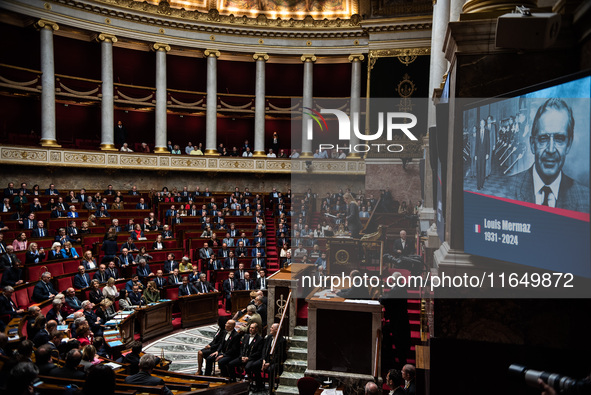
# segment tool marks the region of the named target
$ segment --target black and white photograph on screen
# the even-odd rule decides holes
[[[530,203],[580,212],[589,213],[589,161],[590,103],[589,99],[572,98],[567,95],[556,95],[564,92],[555,87],[532,94],[494,102],[467,110],[463,116],[463,142],[464,190]]]

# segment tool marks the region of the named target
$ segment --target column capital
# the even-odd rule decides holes
[[[269,59],[269,55],[265,53],[255,53],[254,55],[253,53],[253,58],[255,61],[260,60],[266,61]]]
[[[154,43],[152,46],[153,50],[158,51],[169,52],[171,49],[170,45],[163,43]]]
[[[207,57],[213,57],[217,58],[221,56],[221,53],[216,49],[207,49],[204,51],[204,55]]]
[[[115,35],[105,33],[101,33],[97,36],[97,40],[101,42],[114,43],[115,43],[119,40],[118,39]]]
[[[352,62],[358,61],[359,62],[363,61],[365,58],[366,57],[362,54],[351,54],[348,58],[349,61]]]
[[[304,62],[315,62],[317,59],[315,55],[313,54],[303,54],[301,57],[301,61]]]
[[[39,19],[35,24],[35,26],[39,29],[49,29],[55,31],[59,30],[59,25],[55,22],[50,21],[43,19]]]

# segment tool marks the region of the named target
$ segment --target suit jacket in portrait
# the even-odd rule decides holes
[[[562,173],[562,177],[556,202],[556,208],[558,208],[581,212],[589,213],[589,188],[588,188]],[[536,203],[533,179],[534,165],[527,170],[511,176],[512,194],[509,198],[525,202]]]
[[[34,288],[33,294],[32,298],[34,302],[39,303],[44,301],[48,299],[50,294],[56,295],[58,291],[56,291],[51,283],[47,283],[47,284],[42,281],[38,281]]]
[[[198,291],[194,286],[193,284],[190,283],[179,285],[178,295],[181,296],[195,295],[199,292]]]
[[[163,395],[172,395],[172,392],[166,387],[164,382],[162,378],[151,376],[148,372],[141,371],[136,374],[129,376],[125,377],[125,384],[134,384],[150,386],[159,386],[164,385],[164,390]]]
[[[91,280],[89,274],[85,273],[82,275],[79,273],[74,276],[73,284],[75,289],[82,289],[90,286]]]

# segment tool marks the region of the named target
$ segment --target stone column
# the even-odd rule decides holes
[[[463,5],[466,3],[466,0],[451,0],[449,21],[451,22],[455,22],[460,20],[460,13],[461,15]]]
[[[58,30],[59,27],[57,23],[45,20],[39,20],[36,25],[40,29],[41,51],[41,73],[42,71],[41,82],[42,87],[41,96],[41,145],[45,147],[61,147],[57,144],[56,135],[56,121],[55,98],[55,81],[54,60],[53,31]]]
[[[156,52],[156,97],[155,120],[155,144],[154,153],[168,153],[167,144],[167,84],[166,61],[166,54],[171,48],[168,44],[158,43],[154,43],[153,48]]]
[[[207,49],[204,53],[207,58],[207,88],[206,111],[206,150],[204,154],[209,155],[218,155],[217,146],[217,59],[220,55],[220,51],[213,49]]]
[[[269,55],[264,53],[255,53],[252,58],[256,61],[255,106],[255,131],[254,150],[253,157],[265,157],[265,146],[264,142],[265,138],[265,62],[269,59]]]
[[[101,44],[101,77],[102,81],[101,92],[101,142],[100,149],[106,151],[116,151],[114,144],[114,91],[113,84],[114,80],[113,75],[113,43],[117,42],[117,37],[109,34],[102,33],[97,37]]]
[[[360,99],[361,77],[361,63],[364,59],[364,55],[360,54],[354,54],[349,56],[349,61],[352,63],[350,103],[351,137],[350,143],[351,150],[347,155],[347,159],[358,159],[362,156],[352,150],[355,145],[359,144],[359,140],[353,131],[354,125],[354,119],[353,114],[357,113],[356,123],[359,123],[360,119]],[[357,125],[357,129],[360,130],[359,125]]]
[[[434,90],[440,87],[444,75],[447,71],[448,67],[448,62],[445,58],[443,50],[443,44],[450,15],[450,0],[439,0],[434,4],[433,11],[433,18],[431,42],[430,72],[429,85],[428,110],[428,128],[435,126],[436,121],[435,106],[432,100]],[[425,185],[431,185],[433,176],[429,163],[429,158],[428,145],[426,145],[424,150],[425,166],[425,174],[424,181]],[[432,194],[425,193],[423,206],[427,211],[431,212],[434,204]]]
[[[313,108],[313,65],[317,58],[312,54],[305,54],[301,56],[301,61],[304,62],[303,91],[303,107]],[[301,158],[308,158],[313,156],[312,151],[312,141],[307,138],[308,131],[312,126],[312,120],[309,115],[302,115],[302,151],[300,155]]]

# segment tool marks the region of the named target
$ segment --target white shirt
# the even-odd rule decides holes
[[[254,153],[245,151],[242,155],[244,157],[251,157],[254,155],[252,154]]]
[[[298,152],[295,152],[291,154],[290,157],[290,158],[295,159],[299,158],[299,156],[300,156]]]
[[[534,166],[533,173],[533,184],[535,196],[535,203],[540,205],[543,204],[544,198],[544,193],[542,189],[546,184],[542,181]],[[549,193],[548,202],[548,207],[556,207],[556,202],[559,191],[560,184],[562,177],[562,172],[560,172],[557,178],[549,185],[547,185],[553,191]]]
[[[274,153],[270,153],[266,155],[268,156],[266,157],[272,158],[276,158],[276,154]]]

